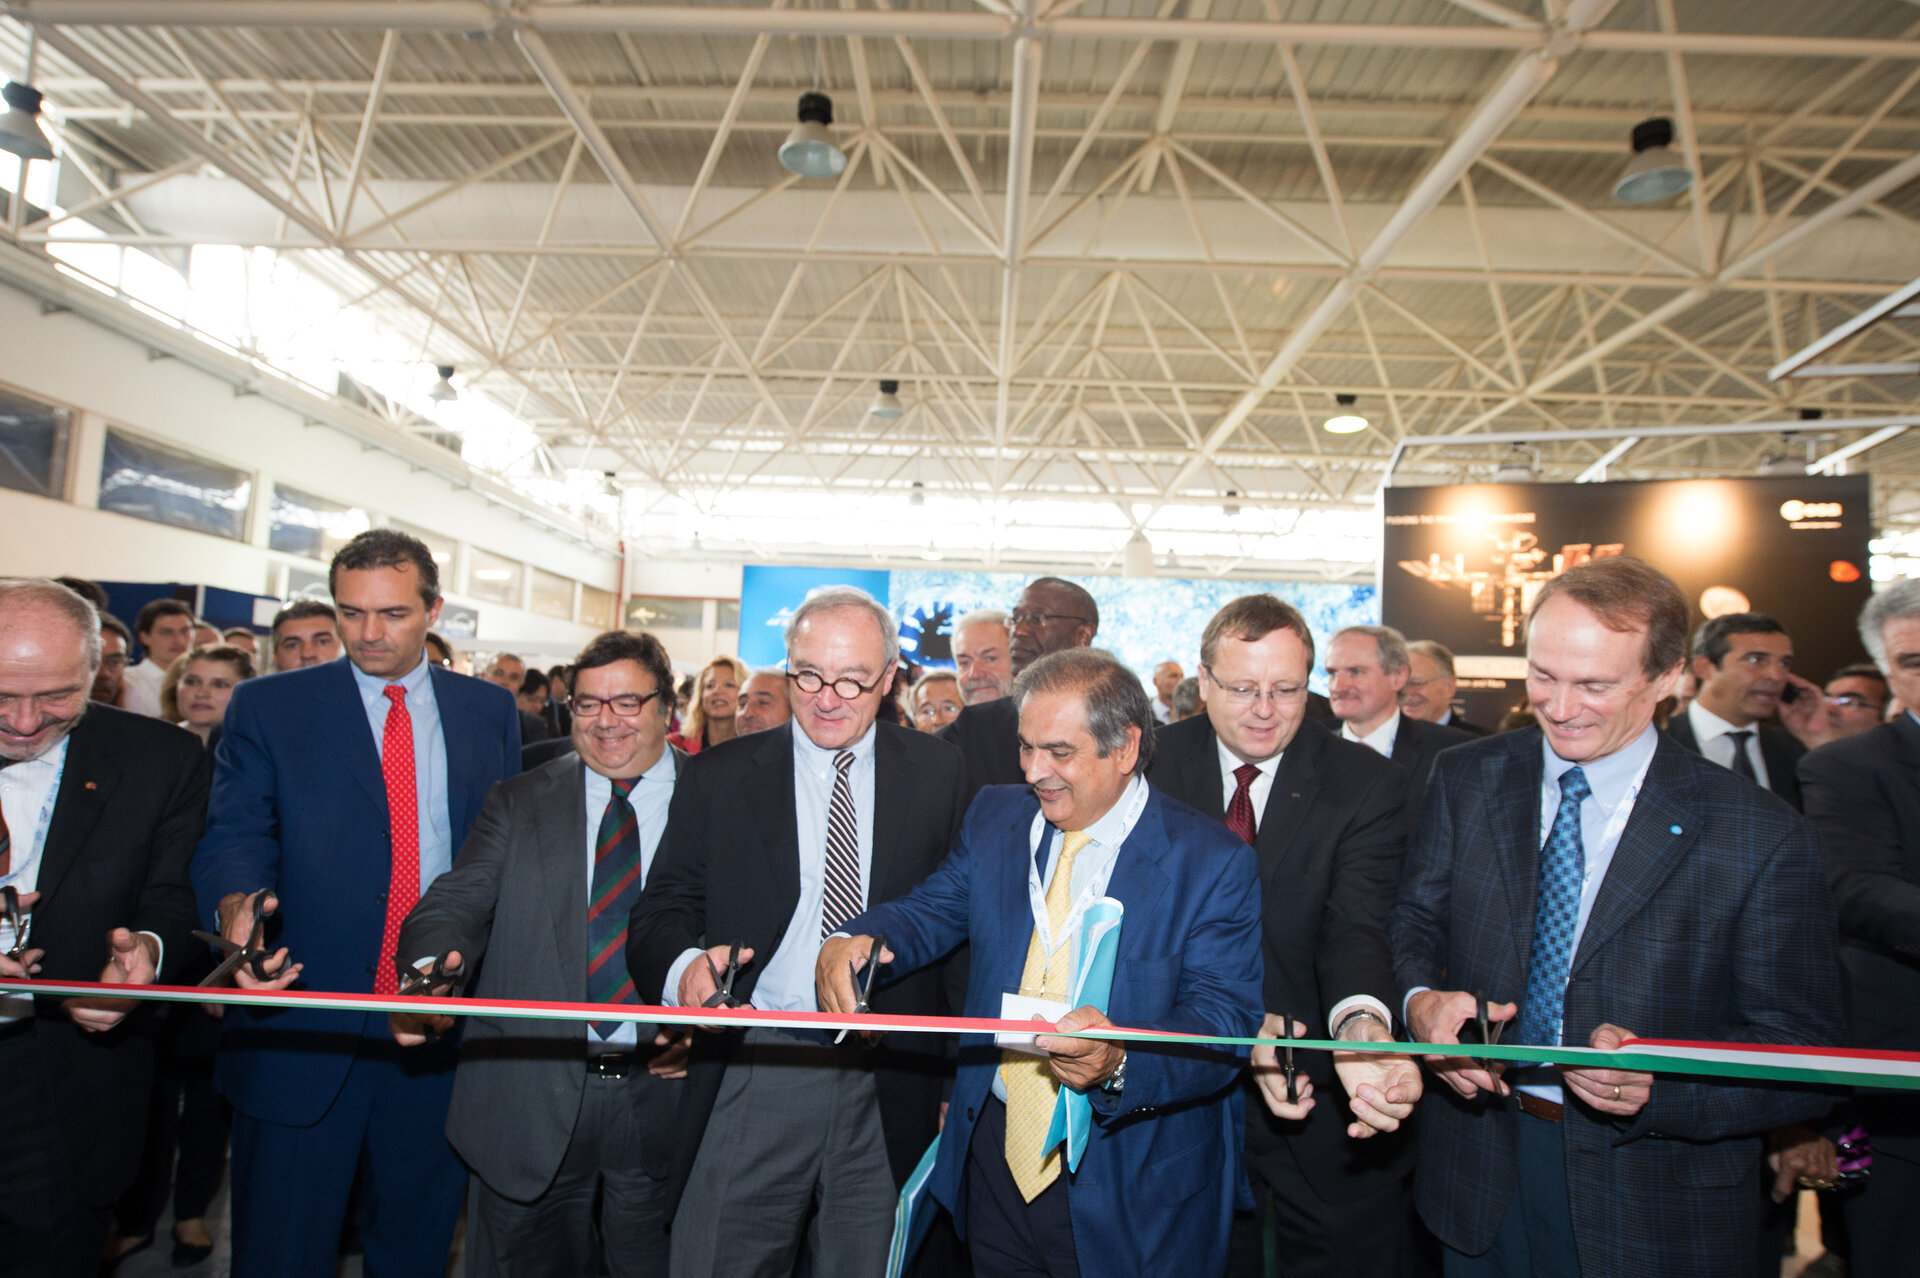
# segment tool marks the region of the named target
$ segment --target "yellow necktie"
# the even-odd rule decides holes
[[[1059,1144],[1042,1154],[1041,1147],[1050,1126],[1059,1087],[1043,1057],[1005,1051],[999,1070],[1006,1092],[1006,1160],[1023,1198],[1029,1203],[1059,1176],[1061,1155]],[[1071,905],[1071,879],[1074,860],[1092,839],[1084,831],[1065,832],[1057,866],[1054,870],[1045,897],[1050,932],[1057,943],[1051,956],[1044,951],[1039,930],[1034,928],[1021,979],[1021,992],[1064,1000],[1069,996],[1074,948],[1062,936]]]

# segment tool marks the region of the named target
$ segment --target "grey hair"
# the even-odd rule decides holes
[[[1171,702],[1172,709],[1181,719],[1195,714],[1199,706],[1199,681],[1197,676],[1189,676],[1178,682],[1173,690]]]
[[[885,659],[883,665],[897,661],[900,653],[897,623],[889,610],[864,590],[849,586],[824,586],[811,591],[793,613],[785,632],[784,643],[790,662],[794,637],[802,623],[815,613],[842,608],[864,609],[874,620],[882,633],[885,649]]]
[[[1334,636],[1335,640],[1345,635],[1354,634],[1367,635],[1375,640],[1379,659],[1384,672],[1389,674],[1410,669],[1410,656],[1407,641],[1399,630],[1387,626],[1357,625],[1344,628]]]
[[[1408,642],[1407,646],[1410,653],[1417,652],[1434,661],[1445,673],[1448,678],[1456,678],[1455,657],[1451,650],[1437,641],[1423,639]]]
[[[995,625],[1004,630],[1009,630],[1007,615],[1005,611],[997,609],[977,609],[964,615],[951,624],[951,634],[956,637],[964,630],[977,625]]]
[[[1861,641],[1876,665],[1884,672],[1887,668],[1883,631],[1886,622],[1920,617],[1920,579],[1906,579],[1891,584],[1871,597],[1860,612],[1858,626]]]
[[[67,587],[48,578],[0,579],[0,614],[37,605],[51,608],[63,614],[81,633],[81,648],[91,672],[98,672],[102,661],[101,621],[99,612],[90,601]]]
[[[1135,673],[1110,654],[1093,648],[1071,648],[1043,656],[1030,663],[1015,680],[1012,694],[1017,708],[1023,708],[1028,696],[1069,691],[1083,694],[1088,729],[1096,743],[1099,756],[1105,758],[1124,745],[1129,726],[1140,729],[1138,755],[1132,774],[1143,774],[1152,758],[1156,725],[1145,689]]]

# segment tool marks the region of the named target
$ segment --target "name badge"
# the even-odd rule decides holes
[[[1008,991],[1003,993],[1000,1018],[1007,1020],[1027,1020],[1037,1015],[1044,1018],[1050,1025],[1057,1023],[1071,1009],[1065,1001]],[[1036,1040],[1039,1033],[1052,1030],[1037,1030],[1033,1033],[996,1032],[995,1045],[1002,1049],[1044,1057],[1046,1052],[1037,1046]]]

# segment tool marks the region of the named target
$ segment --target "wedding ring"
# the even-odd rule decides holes
[[[1613,1089],[1613,1100],[1618,1103],[1622,1098],[1622,1090],[1620,1085],[1616,1084]]]

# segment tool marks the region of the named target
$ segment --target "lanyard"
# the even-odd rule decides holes
[[[33,866],[36,879],[52,817],[62,782],[67,754],[65,741],[59,744],[60,758],[35,819],[32,841],[22,848],[16,840],[16,854],[11,873],[0,878],[0,883],[12,884],[24,891],[32,890],[31,886],[23,885],[21,881],[28,866]]]
[[[1090,878],[1071,908],[1058,937],[1053,934],[1037,862],[1037,853],[1048,828],[1043,814],[1037,813],[1030,838],[1028,885],[1030,904],[1035,930],[1043,951],[1049,958],[1064,944],[1078,933],[1084,913],[1105,891],[1111,872]],[[1119,843],[1123,845],[1142,812],[1149,797],[1149,786],[1136,780],[1122,815]],[[1056,864],[1053,872],[1060,873],[1060,867]]]

